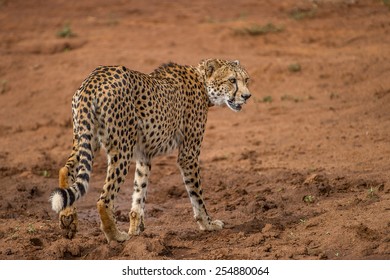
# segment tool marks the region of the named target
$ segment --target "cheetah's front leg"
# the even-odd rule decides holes
[[[68,207],[59,212],[59,226],[62,232],[62,235],[67,238],[72,239],[75,235],[78,229],[78,221],[77,212],[75,207]],[[59,170],[59,186],[62,188],[68,188],[70,182],[68,174],[69,173],[68,168],[69,167],[65,166]],[[69,159],[68,162],[69,164]]]
[[[149,163],[146,163],[138,161],[136,163],[136,168],[134,182],[134,187],[132,205],[131,210],[129,214],[130,222],[129,235],[138,235],[145,229],[144,222],[144,211],[145,203],[147,192],[147,188],[150,171],[151,167]]]
[[[203,198],[203,191],[201,187],[201,181],[200,179],[198,161],[196,160],[190,160],[180,155],[178,160],[181,171],[186,188],[189,195],[192,206],[194,213],[194,217],[198,224],[201,230],[213,231],[222,229],[224,225],[223,221],[217,220],[212,220],[210,216],[208,215]]]

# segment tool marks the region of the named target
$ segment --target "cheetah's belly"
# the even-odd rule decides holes
[[[138,131],[136,144],[134,148],[134,156],[136,160],[141,158],[149,160],[156,156],[161,155],[167,154],[179,147],[183,140],[183,136],[182,132],[178,129],[154,130],[142,129],[142,125],[139,125],[140,129]]]

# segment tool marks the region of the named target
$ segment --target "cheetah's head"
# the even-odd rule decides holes
[[[230,61],[215,59],[207,59],[209,60],[204,60],[199,64],[198,68],[204,78],[206,87],[210,102],[213,105],[217,105],[221,106],[226,104],[231,109],[236,112],[240,111],[242,107],[251,96],[251,95],[247,87],[249,79],[248,72],[240,65],[239,61]]]

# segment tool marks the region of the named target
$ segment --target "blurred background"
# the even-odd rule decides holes
[[[329,0],[157,1],[115,0],[111,1],[41,0],[0,0],[0,188],[0,259],[36,258],[41,259],[121,258],[290,259],[390,259],[389,233],[390,99],[390,0]],[[199,233],[192,219],[191,209],[173,155],[156,160],[147,205],[147,230],[145,234],[124,244],[116,244],[108,251],[99,229],[95,203],[104,181],[106,162],[104,156],[96,159],[90,193],[80,204],[81,230],[73,242],[60,238],[55,214],[49,209],[48,195],[57,184],[57,173],[70,154],[72,137],[71,96],[93,69],[99,65],[124,65],[131,69],[147,73],[166,62],[195,65],[204,58],[238,59],[249,72],[252,97],[241,113],[235,113],[226,108],[211,108],[201,156],[206,201],[212,215],[225,221],[227,228],[221,234]],[[126,228],[132,181],[130,177],[118,201],[118,217],[122,227]]]

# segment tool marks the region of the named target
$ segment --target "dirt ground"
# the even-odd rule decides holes
[[[377,0],[277,1],[266,0],[222,1],[150,1],[0,0],[0,259],[390,259],[390,2]],[[211,108],[201,155],[201,165],[206,203],[212,216],[225,222],[226,228],[218,232],[200,232],[192,217],[192,210],[176,164],[176,154],[154,160],[146,210],[146,229],[142,234],[123,243],[107,243],[100,229],[96,203],[105,178],[106,159],[103,153],[95,160],[89,193],[77,203],[81,228],[73,240],[64,239],[58,227],[57,214],[52,211],[48,201],[50,193],[57,185],[57,175],[70,153],[72,140],[71,97],[86,76],[98,65],[124,65],[135,70],[150,72],[164,62],[196,65],[203,58],[239,59],[251,76],[250,90],[253,96],[240,114],[225,108]],[[119,227],[127,231],[132,189],[133,167],[116,203]]]

